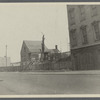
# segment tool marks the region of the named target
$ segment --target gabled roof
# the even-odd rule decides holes
[[[57,49],[48,49],[47,52],[54,53],[59,53],[61,52]]]
[[[40,52],[42,41],[32,41],[28,40],[30,41],[27,40],[22,41],[24,42],[29,50],[29,52]],[[47,49],[46,45],[45,48],[46,49]]]

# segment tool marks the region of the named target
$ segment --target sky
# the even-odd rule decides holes
[[[11,62],[16,62],[20,61],[20,53],[23,40],[34,40],[32,41],[38,40],[42,40],[42,32],[45,36],[45,43],[48,48],[51,49],[55,48],[55,45],[58,45],[58,49],[63,52],[65,51],[69,51],[69,39],[68,26],[67,11],[66,4],[52,3],[53,4],[47,3],[40,3],[42,4],[36,3],[0,3],[0,57],[4,57],[6,53],[6,44],[7,46],[7,56],[11,57]]]

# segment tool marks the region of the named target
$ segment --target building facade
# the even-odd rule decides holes
[[[100,13],[99,9],[100,11],[100,6],[98,5],[68,5],[67,8],[68,12],[68,16],[69,32],[70,40],[71,56],[73,70],[95,70],[100,69]]]

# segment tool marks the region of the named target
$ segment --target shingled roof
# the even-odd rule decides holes
[[[22,42],[24,42],[29,50],[29,52],[40,52],[42,41],[31,41],[25,40]],[[45,50],[47,50],[47,47],[45,45]]]

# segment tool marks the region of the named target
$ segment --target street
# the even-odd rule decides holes
[[[100,71],[87,71],[79,72],[81,71],[77,71],[75,72],[1,72],[0,75],[0,95],[26,95],[43,94],[100,94]]]

